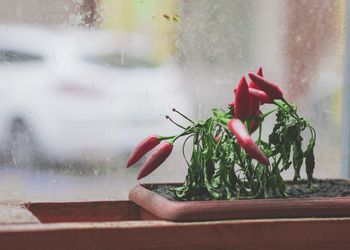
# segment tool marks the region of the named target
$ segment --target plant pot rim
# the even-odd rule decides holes
[[[334,197],[290,198],[260,199],[232,200],[218,200],[196,201],[172,201],[146,188],[147,185],[176,184],[179,183],[138,183],[129,193],[129,199],[157,217],[167,220],[176,221],[197,221],[214,220],[237,219],[281,218],[323,217],[333,217],[350,216],[350,197]],[[350,183],[350,180],[340,179],[333,179],[331,180]]]

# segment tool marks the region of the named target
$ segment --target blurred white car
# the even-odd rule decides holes
[[[163,66],[154,65],[148,60],[152,46],[151,40],[136,34],[121,34],[98,31],[64,30],[47,30],[42,28],[7,26],[0,26],[0,139],[1,149],[14,164],[27,164],[38,154],[52,159],[65,160],[77,160],[102,157],[120,152],[130,151],[140,139],[151,133],[173,133],[177,131],[164,117],[174,106],[187,112],[190,106],[188,98],[182,89],[181,75],[176,67],[167,65]]]

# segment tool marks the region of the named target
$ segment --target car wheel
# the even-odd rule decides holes
[[[9,164],[14,166],[23,167],[33,167],[36,162],[37,148],[32,134],[26,124],[21,120],[18,119],[13,122],[11,134],[11,139],[9,143]]]

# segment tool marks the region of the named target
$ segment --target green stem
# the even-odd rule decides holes
[[[261,141],[262,133],[262,124],[260,124],[259,127],[258,142],[257,141],[258,145],[260,145]]]
[[[279,165],[281,160],[282,160],[282,155],[280,155],[278,161],[277,159],[276,166],[278,166]]]
[[[280,104],[275,100],[274,99],[273,103],[280,108],[284,110],[285,110],[285,111],[290,113],[289,110],[288,110],[283,106]],[[296,114],[294,110],[295,109],[291,109],[292,113],[291,114],[295,119],[299,119],[298,115],[294,115]],[[290,105],[287,107],[291,107]]]
[[[190,167],[190,164],[186,157],[185,152],[185,148],[187,141],[192,137],[196,135],[192,134],[188,136],[185,140],[183,144],[182,151],[183,156],[188,166]]]
[[[190,122],[195,125],[195,123],[190,119],[186,116],[174,108],[173,107],[172,111],[177,113]]]
[[[262,117],[263,119],[269,115],[275,112],[276,111],[278,110],[276,109],[274,109],[264,114],[263,115]]]
[[[251,121],[250,119],[246,121],[246,126],[247,130],[249,133],[249,135],[251,131],[250,127]]]
[[[171,144],[175,144],[173,143],[179,138],[183,136],[188,135],[194,133],[193,129],[195,128],[193,127],[188,127],[184,132],[178,135],[170,137],[171,140],[169,141]]]
[[[171,139],[177,136],[175,135],[171,136],[159,136],[158,138],[161,140],[166,140]]]
[[[309,129],[313,139],[313,141],[316,141],[316,132],[314,128],[308,124],[307,126]]]
[[[241,157],[240,152],[239,153],[236,147],[237,146],[234,146],[234,149],[239,160],[242,168],[244,167],[244,163]]]
[[[283,98],[282,99],[282,100],[290,109],[297,117],[298,119],[299,117],[299,116],[292,106]]]

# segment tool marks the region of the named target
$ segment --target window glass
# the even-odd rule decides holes
[[[17,52],[9,50],[0,50],[0,63],[9,63],[28,62],[37,61],[41,60],[41,57],[36,55],[27,54],[19,52]]]
[[[164,117],[168,115],[185,127],[187,121],[171,111],[174,106],[192,119],[203,119],[211,115],[212,107],[225,108],[234,99],[233,90],[242,75],[261,66],[266,77],[279,83],[287,98],[298,105],[301,113],[307,116],[318,132],[315,177],[340,177],[340,163],[341,114],[343,81],[345,0],[310,0],[306,1],[252,0],[193,1],[153,0],[53,0],[48,5],[46,0],[0,0],[0,199],[41,200],[81,200],[126,199],[128,192],[136,183],[136,176],[142,162],[126,170],[126,160],[134,146],[149,134],[171,135],[181,131]],[[187,169],[180,142],[169,159],[149,177],[144,182],[179,182],[184,180]],[[28,63],[40,60],[40,65]],[[10,45],[17,50],[8,50]],[[24,65],[16,62],[29,62]]]
[[[153,67],[156,65],[151,61],[147,61],[146,59],[129,56],[125,55],[122,53],[117,53],[115,54],[105,54],[92,56],[88,56],[83,59],[87,60],[89,62],[95,63],[101,65],[115,67],[132,68]]]

